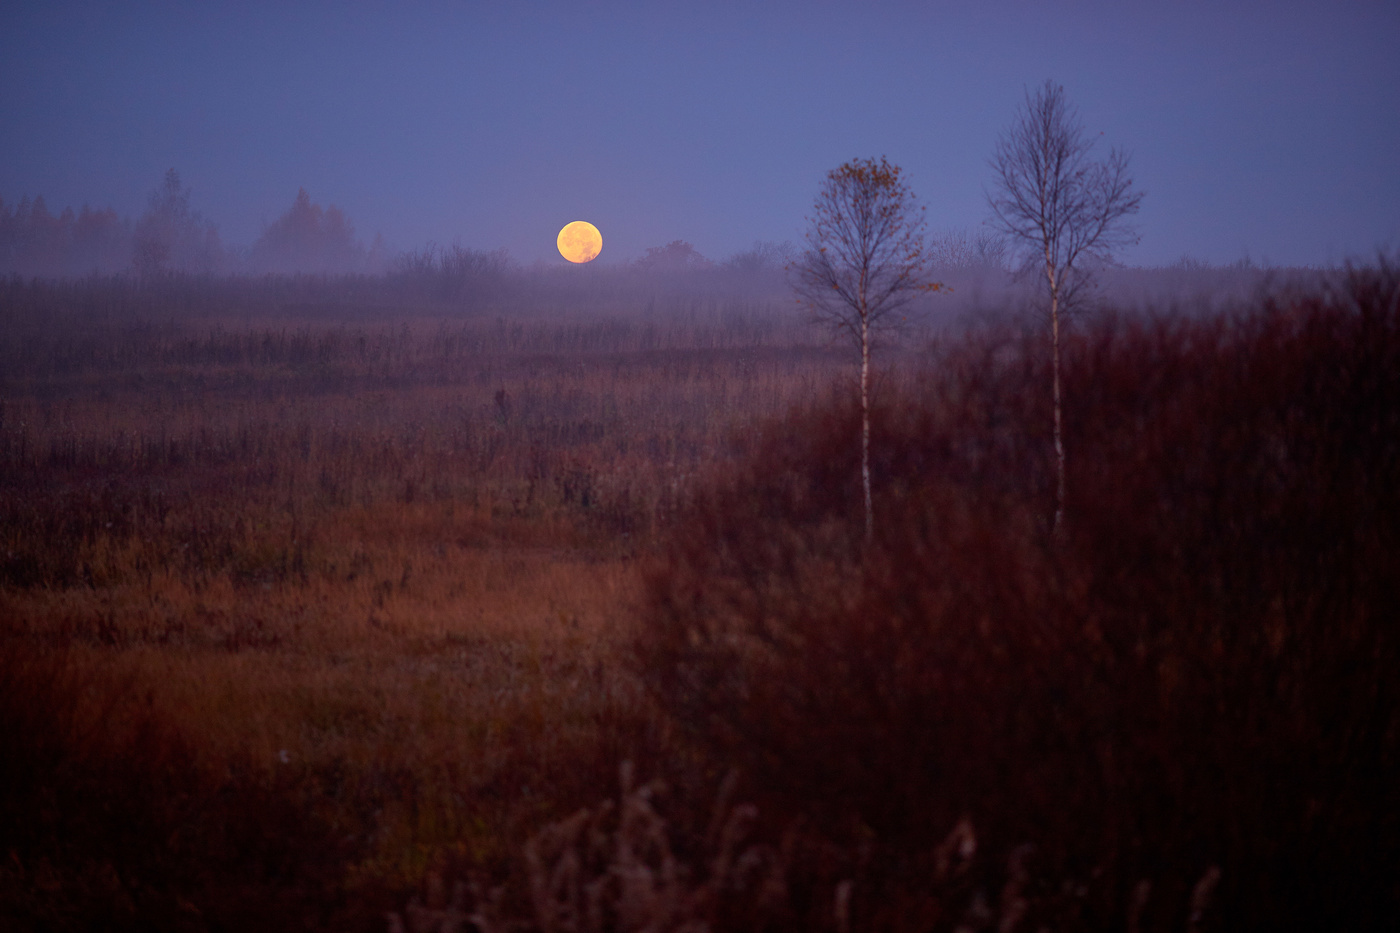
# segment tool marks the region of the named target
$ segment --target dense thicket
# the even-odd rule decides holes
[[[1180,929],[1378,928],[1400,908],[1400,624],[1400,275],[1387,268],[1359,271],[1332,290],[1274,299],[1247,313],[1208,319],[1102,319],[1082,325],[1065,345],[1065,435],[1070,464],[1065,527],[1054,533],[1048,359],[1041,340],[985,333],[946,351],[921,381],[886,382],[872,428],[875,539],[864,544],[858,464],[858,412],[852,400],[789,418],[755,439],[747,461],[703,493],[652,573],[637,658],[656,698],[719,760],[739,764],[776,811],[805,814],[860,855],[854,914],[878,926],[938,928],[1022,910],[1022,927]],[[977,843],[969,870],[938,888],[939,843],[964,819]]]

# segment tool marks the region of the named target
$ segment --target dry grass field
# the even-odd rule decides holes
[[[227,872],[266,876],[265,858],[203,838],[164,853],[159,833],[184,834],[186,823],[258,821],[261,795],[292,796],[300,823],[284,830],[336,837],[334,897],[300,907],[315,911],[362,888],[380,899],[421,880],[428,860],[447,848],[485,866],[503,866],[528,830],[612,791],[620,760],[665,746],[660,724],[617,659],[639,601],[638,566],[702,472],[743,445],[745,431],[792,406],[824,398],[844,359],[787,306],[722,304],[628,317],[610,312],[427,320],[402,314],[382,323],[167,314],[117,312],[12,285],[0,426],[0,596],[8,714],[42,741],[99,784],[109,756],[141,774],[161,767],[135,760],[140,741],[168,742],[185,760],[188,801],[143,800],[155,813],[148,876],[113,827],[88,827],[83,841],[64,815],[20,824],[35,836],[1,867],[11,916],[63,926],[135,895],[186,903],[190,880],[177,896],[171,862],[216,858],[235,862]],[[248,885],[284,891],[308,885],[294,865]],[[255,911],[285,899],[241,894],[221,909]],[[71,709],[53,709],[40,691],[63,683]],[[102,824],[130,802],[118,799],[91,818]],[[358,923],[383,925],[376,911]]]
[[[1340,917],[1370,927],[1398,904],[1396,660],[1397,497],[1400,335],[1394,270],[1361,270],[1329,296],[1297,293],[1227,317],[1086,320],[1067,353],[1073,512],[1066,537],[1048,533],[1044,360],[1033,332],[998,329],[886,347],[876,420],[877,541],[855,540],[849,353],[807,323],[781,294],[652,288],[599,277],[580,298],[535,278],[483,306],[409,283],[347,279],[4,282],[0,291],[0,925],[8,929],[538,929],[1192,929],[1287,926]]]

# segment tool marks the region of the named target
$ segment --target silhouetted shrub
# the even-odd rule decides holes
[[[888,385],[873,415],[875,541],[863,544],[855,404],[842,402],[768,426],[745,463],[701,493],[653,572],[636,656],[654,695],[701,746],[742,768],[772,807],[816,819],[834,839],[879,853],[866,862],[867,919],[921,902],[919,927],[955,926],[1014,883],[1027,927],[1170,929],[1375,928],[1400,910],[1400,680],[1400,485],[1400,276],[1387,267],[1355,271],[1334,289],[1274,299],[1248,313],[1208,319],[1098,319],[1066,344],[1066,436],[1070,473],[1066,530],[1053,534],[1047,362],[1038,342],[984,334],[948,349],[918,384]],[[962,819],[975,831],[977,864],[962,887],[930,893],[938,842]]]

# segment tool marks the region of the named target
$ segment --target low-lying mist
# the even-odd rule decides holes
[[[816,930],[1377,928],[1400,894],[1375,868],[1396,862],[1395,592],[1400,334],[1393,267],[1286,276],[1254,269],[1101,270],[1097,303],[1079,309],[1063,346],[1069,493],[1064,531],[1054,532],[1049,356],[1034,278],[946,261],[945,284],[877,348],[872,435],[873,537],[862,534],[853,352],[797,307],[777,264],[704,264],[668,245],[683,264],[520,268],[498,254],[438,249],[381,275],[152,274],[0,281],[0,837],[0,925],[8,929],[453,929],[609,929]]]

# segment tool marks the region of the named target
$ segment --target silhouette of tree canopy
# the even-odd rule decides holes
[[[974,233],[964,229],[941,232],[930,239],[929,259],[935,267],[968,270],[985,270],[1000,271],[1006,268],[1009,243],[1003,235],[986,230]]]
[[[129,223],[123,222],[112,208],[94,210],[85,204],[77,214],[68,206],[56,217],[50,212],[43,196],[38,196],[32,202],[27,196],[12,208],[0,198],[0,272],[51,278],[118,272],[130,262],[132,230]]]
[[[252,248],[252,266],[260,271],[284,273],[303,272],[326,273],[346,273],[358,271],[364,266],[366,255],[364,248],[355,238],[353,226],[343,212],[333,204],[325,209],[313,203],[304,187],[299,189],[292,206],[277,221],[266,227]]]
[[[732,271],[747,275],[752,275],[783,270],[791,259],[794,252],[794,246],[788,242],[755,241],[749,249],[736,253],[725,262],[725,266]]]
[[[147,210],[136,224],[133,239],[133,266],[140,275],[151,275],[174,271],[178,272],[205,273],[215,271],[223,262],[223,249],[215,226],[190,207],[190,190],[182,185],[177,170],[171,167],[167,172],[162,183],[150,196]]]
[[[664,246],[648,248],[646,254],[635,262],[636,267],[645,271],[666,272],[689,271],[709,269],[715,265],[696,250],[694,246],[684,240],[674,240]]]

